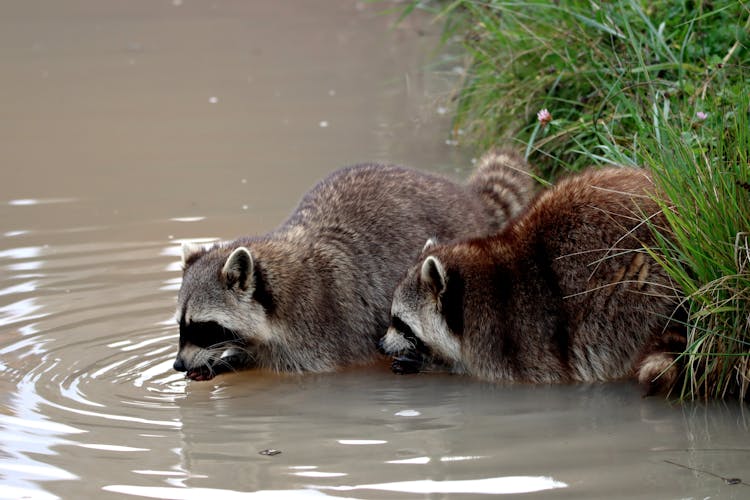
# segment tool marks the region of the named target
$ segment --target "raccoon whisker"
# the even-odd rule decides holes
[[[222,371],[231,371],[236,373],[238,371],[237,367],[225,359],[218,357],[215,361],[209,368],[208,366],[209,371],[214,375],[215,373],[214,368],[219,366],[225,369]]]
[[[233,345],[232,348],[236,349],[240,353],[247,358],[248,361],[254,363],[257,359],[257,352],[251,349],[251,347],[246,345]]]
[[[218,342],[210,346],[209,349],[213,350],[216,349],[220,349],[226,347],[236,347],[238,346],[237,341],[232,339],[233,340],[227,340]]]

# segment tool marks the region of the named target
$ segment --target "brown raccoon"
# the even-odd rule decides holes
[[[393,366],[395,372],[412,372],[435,362],[454,372],[471,374],[487,380],[549,383],[571,381],[601,381],[629,376],[640,367],[639,378],[648,385],[665,383],[652,381],[666,369],[666,386],[673,383],[676,372],[665,349],[677,336],[667,340],[667,329],[679,304],[679,295],[669,277],[644,248],[657,245],[650,225],[667,226],[659,207],[650,196],[655,191],[651,178],[643,169],[611,168],[588,171],[567,179],[537,197],[525,212],[496,235],[454,242],[444,245],[427,245],[417,265],[411,268],[394,293],[391,325],[380,344],[387,353],[397,356]]]
[[[463,186],[445,178],[397,166],[369,164],[345,168],[330,175],[307,193],[287,221],[267,235],[243,238],[206,249],[187,245],[183,257],[184,277],[178,297],[177,319],[180,326],[179,352],[173,367],[195,380],[209,379],[219,372],[248,367],[261,367],[281,371],[331,371],[341,366],[369,362],[377,356],[376,341],[387,326],[391,295],[396,283],[430,236],[444,239],[490,234],[521,210],[532,197],[533,180],[517,171],[525,168],[524,161],[510,153],[494,152],[485,157],[473,177]]]

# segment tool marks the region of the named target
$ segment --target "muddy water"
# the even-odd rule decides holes
[[[283,219],[306,188],[337,166],[377,158],[465,176],[469,155],[444,143],[450,125],[437,99],[450,86],[450,78],[420,69],[433,62],[438,28],[418,16],[391,30],[392,17],[377,15],[382,6],[345,1],[185,1],[9,0],[0,7],[0,149],[3,158],[0,191],[0,498],[457,498],[479,494],[519,494],[547,498],[748,498],[750,494],[750,414],[734,404],[672,406],[658,399],[643,399],[631,384],[558,387],[503,387],[443,375],[394,376],[383,365],[328,375],[293,376],[251,372],[221,376],[207,383],[188,382],[171,370],[177,334],[172,317],[179,280],[178,242],[267,232]],[[727,478],[742,478],[745,483],[728,485]],[[451,63],[440,63],[449,76]]]

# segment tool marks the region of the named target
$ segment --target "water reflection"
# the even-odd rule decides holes
[[[37,313],[43,308],[37,298],[32,297],[30,298],[22,299],[1,307],[0,308],[0,327],[8,327],[17,323],[30,321],[39,319],[47,315]],[[35,289],[33,281],[22,289],[26,292]],[[16,349],[12,346],[9,346],[2,350],[9,349]],[[37,331],[35,329],[30,331]]]
[[[387,461],[386,463],[391,464],[425,464],[430,463],[431,459],[430,457],[415,457],[413,458]]]
[[[320,487],[311,485],[299,490],[263,490],[255,492],[246,492],[222,489],[202,488],[180,489],[160,487],[145,487],[121,485],[106,485],[103,490],[151,498],[181,499],[207,498],[217,496],[230,499],[235,498],[249,499],[258,498],[345,498],[338,495],[332,497],[324,493],[325,490],[334,491],[374,490],[415,494],[479,494],[500,495],[529,493],[568,487],[568,485],[548,477],[534,476],[513,476],[468,480],[440,481],[429,480],[357,485],[353,486]],[[308,473],[305,477],[338,477],[346,474]]]
[[[568,485],[549,477],[535,476],[511,476],[469,480],[437,481],[430,480],[397,482],[391,483],[367,484],[355,486],[328,487],[327,489],[339,491],[364,490],[378,490],[404,493],[427,494],[448,494],[452,493],[501,495],[528,493],[568,487]]]
[[[120,493],[142,497],[175,500],[203,500],[207,498],[219,498],[229,500],[275,499],[284,500],[319,498],[327,498],[344,499],[352,497],[332,496],[312,489],[296,490],[262,490],[254,492],[246,492],[213,488],[194,488],[186,489],[182,488],[150,487],[122,485],[108,485],[103,488],[104,491]]]
[[[67,442],[70,437],[85,433],[83,430],[61,423],[49,421],[41,412],[42,399],[34,392],[34,384],[25,382],[19,385],[16,392],[8,402],[6,407],[14,408],[16,416],[0,414],[0,448],[3,452],[0,458],[0,472],[4,479],[0,494],[5,498],[46,498],[50,496],[38,491],[38,482],[75,480],[80,477],[61,466],[54,465],[44,459],[54,455],[53,446]]]
[[[59,198],[37,199],[33,199],[16,199],[8,201],[8,205],[13,206],[31,206],[52,204],[71,203],[77,201],[75,198]]]

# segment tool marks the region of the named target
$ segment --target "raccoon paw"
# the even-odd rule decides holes
[[[214,371],[207,367],[199,367],[201,368],[192,369],[187,371],[185,376],[188,379],[196,381],[207,381],[213,379],[215,375]]]
[[[419,373],[421,369],[422,365],[421,360],[417,360],[412,358],[402,357],[398,357],[393,360],[391,365],[391,369],[393,373],[401,375]]]

